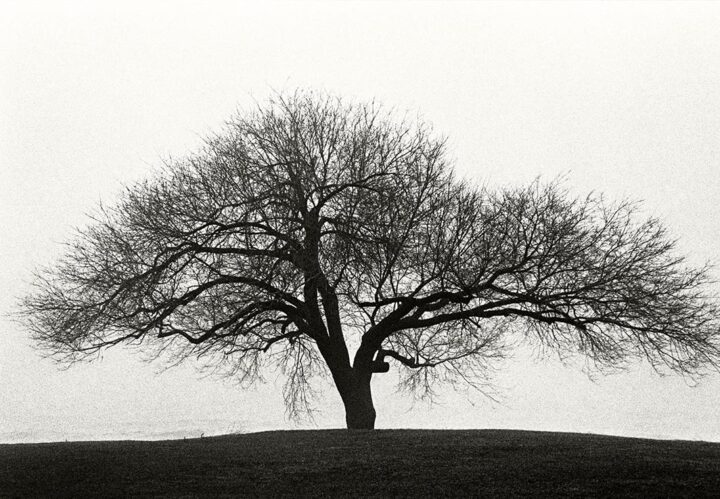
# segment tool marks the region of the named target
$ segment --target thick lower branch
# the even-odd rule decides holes
[[[390,357],[398,361],[404,365],[411,368],[432,367],[436,366],[437,363],[424,362],[420,362],[416,359],[412,359],[408,357],[402,355],[392,350],[382,349],[378,352],[378,361],[382,362],[385,356]]]

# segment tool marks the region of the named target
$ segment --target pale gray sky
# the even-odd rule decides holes
[[[448,138],[460,172],[490,185],[520,183],[567,173],[567,186],[580,195],[594,189],[616,199],[626,196],[645,201],[645,210],[664,219],[694,263],[720,259],[720,5],[712,3],[630,3],[292,2],[5,2],[0,25],[0,312],[8,312],[16,296],[25,292],[33,267],[52,262],[73,230],[100,200],[111,202],[122,185],[148,174],[163,157],[187,153],[236,110],[268,95],[271,88],[315,87],[357,99],[375,98],[388,105],[420,113]],[[156,376],[159,366],[144,364],[127,351],[108,352],[103,360],[63,371],[39,356],[16,325],[2,317],[0,324],[0,441],[185,435],[294,426],[284,419],[280,390],[269,375],[268,383],[248,392],[214,378],[200,378],[190,364]],[[500,405],[474,395],[446,393],[435,407],[392,396],[393,373],[375,384],[379,427],[508,428],[590,432],[720,441],[720,375],[709,376],[694,388],[678,376],[660,378],[643,365],[633,367],[628,373],[590,381],[577,367],[567,369],[554,360],[538,362],[523,351],[497,371]],[[314,423],[321,427],[344,425],[339,398],[329,389]]]

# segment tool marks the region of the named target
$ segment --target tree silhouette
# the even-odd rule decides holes
[[[524,188],[488,189],[456,178],[444,144],[424,123],[398,119],[377,104],[349,104],[332,96],[305,91],[277,96],[248,114],[237,116],[197,154],[168,162],[156,177],[127,188],[118,204],[100,210],[56,266],[39,272],[34,291],[22,300],[21,316],[39,346],[71,363],[111,346],[126,343],[179,360],[194,356],[248,383],[258,378],[267,365],[279,366],[288,378],[283,392],[290,413],[298,414],[309,405],[311,377],[330,374],[344,403],[348,428],[374,428],[376,414],[371,396],[372,375],[388,371],[391,362],[401,369],[401,385],[422,394],[441,381],[483,382],[488,365],[516,338],[531,338],[556,352],[585,354],[597,367],[621,367],[630,359],[645,358],[657,368],[695,374],[719,364],[718,306],[708,294],[708,268],[688,268],[658,219],[640,220],[635,203],[606,203],[601,196],[573,197],[557,182],[535,182]]]

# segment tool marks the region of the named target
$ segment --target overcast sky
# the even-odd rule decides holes
[[[568,188],[578,194],[601,190],[611,199],[643,199],[646,213],[661,217],[680,241],[679,248],[694,263],[720,260],[720,5],[715,3],[573,3],[255,2],[43,2],[5,2],[0,25],[0,313],[9,312],[16,297],[27,290],[33,268],[52,263],[71,234],[100,200],[111,203],[121,186],[147,175],[166,157],[191,151],[233,112],[267,96],[272,89],[317,88],[355,99],[373,99],[421,115],[446,137],[460,173],[490,185],[519,184],[566,174]],[[3,315],[0,321],[0,441],[176,436],[295,427],[286,419],[274,374],[254,390],[243,391],[229,381],[200,376],[191,364],[163,372],[126,351],[109,351],[102,360],[61,370],[34,350],[22,330]],[[697,387],[677,376],[659,377],[644,365],[634,365],[624,374],[589,380],[578,365],[565,367],[553,359],[541,361],[523,350],[496,372],[497,404],[476,394],[443,393],[438,405],[416,404],[392,394],[393,373],[380,377],[375,385],[379,427],[508,428],[589,432],[720,441],[720,374],[704,378]],[[338,395],[329,389],[311,426],[343,427],[344,419]]]

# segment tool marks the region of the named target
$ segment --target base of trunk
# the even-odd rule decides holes
[[[375,429],[376,412],[372,405],[372,401],[370,406],[350,408],[346,406],[346,423],[348,429]]]
[[[346,423],[348,429],[375,429],[376,412],[373,404],[370,381],[371,376],[368,374],[367,376],[357,377],[350,383],[344,386],[340,392],[342,397],[346,413]]]

